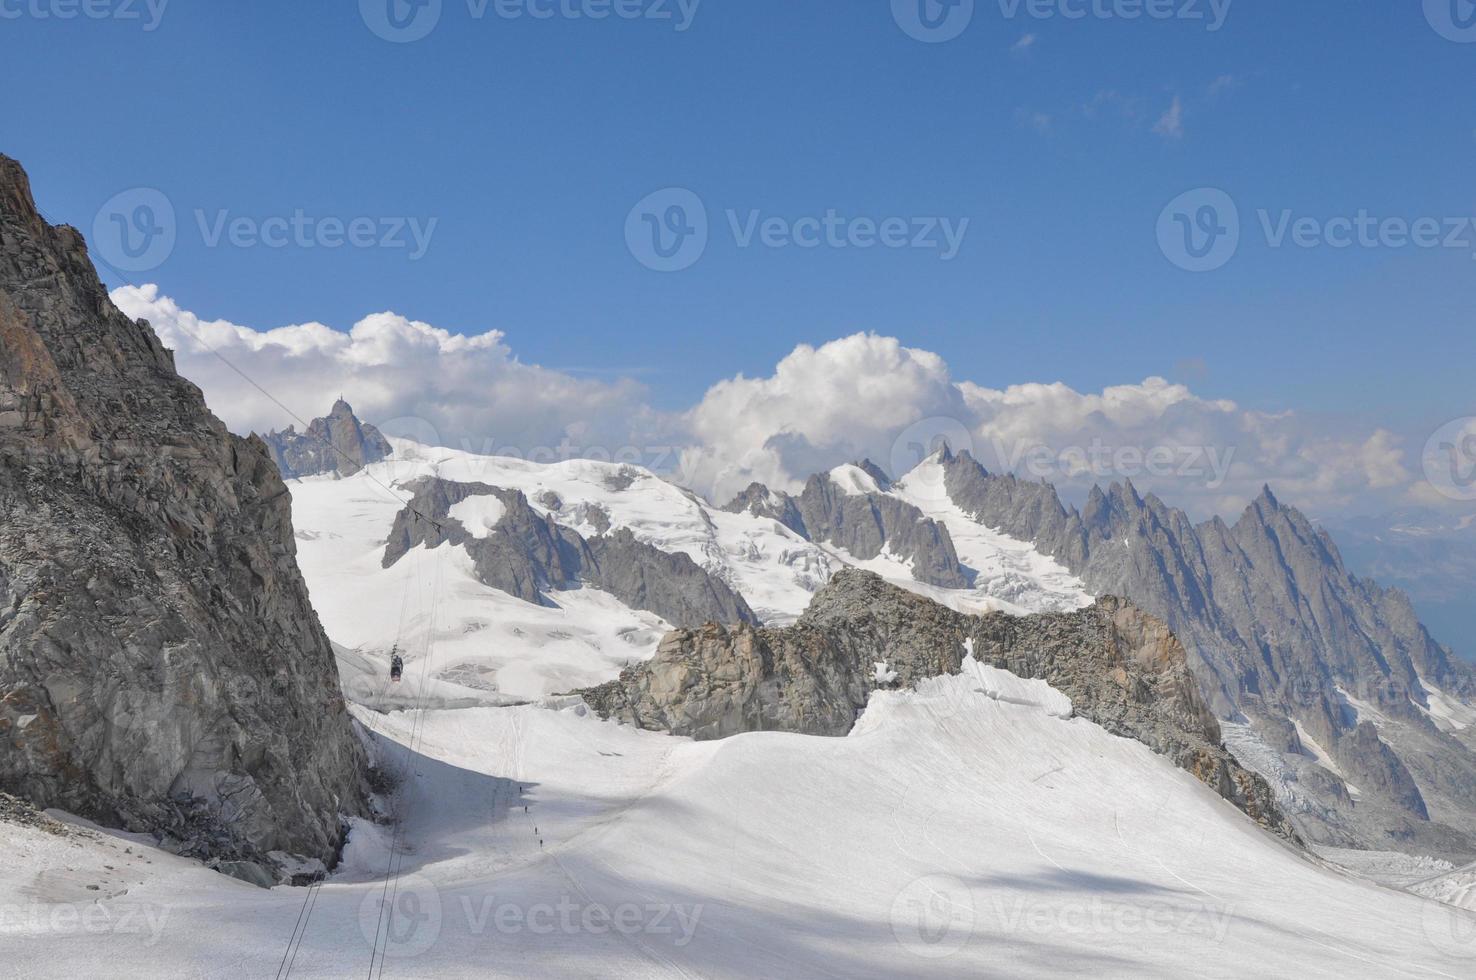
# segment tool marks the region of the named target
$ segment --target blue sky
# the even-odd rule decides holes
[[[28,165],[48,215],[86,227],[108,197],[138,185],[161,189],[180,212],[180,240],[164,265],[144,275],[190,310],[263,328],[314,319],[340,328],[387,308],[461,333],[501,328],[520,358],[554,367],[636,375],[664,408],[689,404],[721,376],[765,373],[795,345],[871,329],[942,354],[957,373],[985,384],[1058,379],[1084,391],[1157,373],[1260,408],[1355,414],[1389,425],[1420,425],[1471,412],[1475,264],[1469,251],[1270,249],[1254,234],[1225,269],[1197,276],[1173,267],[1157,249],[1154,222],[1171,197],[1200,185],[1225,188],[1241,207],[1311,215],[1472,216],[1476,105],[1461,96],[1476,75],[1476,48],[1437,35],[1416,4],[1233,2],[1219,32],[1196,20],[1038,19],[982,1],[959,39],[925,45],[901,31],[886,1],[705,0],[682,32],[671,21],[474,18],[466,0],[447,0],[435,30],[417,43],[389,44],[368,30],[355,3],[169,3],[153,31],[142,0],[139,20],[37,18],[54,0],[6,0],[0,72],[7,94],[0,146]],[[930,251],[738,248],[727,230],[726,209],[795,218],[813,214],[969,218],[968,237],[952,262]],[[193,213],[433,218],[439,221],[426,256],[411,263],[403,250],[206,247]],[[696,191],[713,215],[714,237],[700,263],[680,273],[656,274],[631,259],[622,236],[627,211],[647,193],[674,185]],[[1183,110],[1180,135],[1153,131],[1177,97]]]

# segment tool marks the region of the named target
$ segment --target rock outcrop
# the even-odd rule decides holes
[[[669,633],[652,660],[626,669],[619,680],[579,693],[601,716],[644,728],[709,740],[751,731],[772,730],[827,736],[846,735],[878,685],[874,664],[884,661],[901,687],[960,670],[969,643],[978,661],[1046,682],[1070,697],[1076,713],[1119,735],[1136,739],[1190,772],[1263,825],[1288,838],[1296,838],[1264,780],[1241,767],[1225,749],[1215,717],[1198,692],[1183,648],[1166,625],[1123,600],[1107,597],[1081,612],[1012,617],[1001,613],[969,616],[888,584],[874,574],[848,568],[837,573],[793,626],[780,628],[708,626]]]
[[[812,476],[799,496],[773,492],[755,483],[722,509],[735,513],[746,513],[776,520],[810,541],[835,545],[862,562],[886,553],[911,564],[914,579],[936,587],[962,589],[971,586],[969,575],[960,562],[947,529],[910,504],[881,492],[861,492],[839,485],[829,473]],[[869,460],[855,466],[881,490],[889,484],[886,475]]]
[[[1200,685],[1221,718],[1247,717],[1267,741],[1285,753],[1293,748],[1287,730],[1296,723],[1338,763],[1342,776],[1325,771],[1299,787],[1323,805],[1306,808],[1304,828],[1313,839],[1346,846],[1407,846],[1459,859],[1476,852],[1476,753],[1455,734],[1439,731],[1428,713],[1433,688],[1452,696],[1476,698],[1476,672],[1429,636],[1404,595],[1350,574],[1330,536],[1266,489],[1233,525],[1217,518],[1198,524],[1153,496],[1140,496],[1130,483],[1093,490],[1082,510],[1064,507],[1051,485],[990,474],[966,453],[944,455],[947,492],[954,503],[983,524],[1034,544],[1078,575],[1094,594],[1122,594],[1164,621],[1183,640]],[[1343,776],[1364,792],[1351,807]],[[1426,825],[1441,820],[1458,832]]]
[[[298,571],[287,491],[261,440],[234,437],[208,409],[199,390],[176,373],[172,358],[146,322],[132,322],[112,305],[74,228],[49,226],[38,213],[20,165],[0,156],[0,788],[44,807],[57,807],[133,831],[158,833],[166,845],[225,866],[261,868],[273,850],[332,863],[343,840],[344,816],[365,812],[364,759],[339,689],[335,660]]]
[[[742,596],[684,554],[670,554],[637,539],[629,529],[619,528],[588,539],[534,509],[522,492],[483,484],[424,478],[412,485],[412,498],[396,517],[382,562],[388,569],[421,544],[433,548],[446,544],[467,548],[480,582],[534,604],[551,604],[550,593],[586,584],[605,590],[629,607],[652,612],[676,626],[696,626],[708,623],[756,623],[757,618]],[[501,516],[485,536],[476,535],[451,514],[454,506],[475,497],[493,497],[501,504]]]
[[[263,438],[284,480],[330,473],[343,477],[352,476],[369,464],[383,460],[392,452],[392,447],[376,428],[359,420],[348,403],[339,398],[327,417],[314,419],[305,433],[298,433],[293,425],[280,432],[271,432]]]

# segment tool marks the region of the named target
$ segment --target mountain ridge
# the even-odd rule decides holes
[[[0,551],[0,790],[135,831],[153,833],[171,848],[253,881],[273,881],[276,852],[332,864],[344,839],[343,817],[366,812],[365,760],[347,714],[333,655],[297,567],[288,493],[261,439],[235,437],[208,409],[199,388],[176,374],[173,357],[145,321],[132,321],[112,305],[75,228],[49,225],[36,208],[25,173],[15,160],[0,158]]]

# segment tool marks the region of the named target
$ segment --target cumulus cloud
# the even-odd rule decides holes
[[[176,357],[178,369],[205,391],[209,405],[235,432],[266,431],[323,415],[338,395],[345,397],[362,417],[439,444],[481,452],[504,451],[528,454],[540,447],[565,446],[582,455],[601,449],[608,453],[644,444],[664,426],[660,416],[647,407],[644,387],[630,380],[602,383],[519,362],[498,330],[466,337],[388,312],[365,317],[344,333],[317,322],[260,330],[222,320],[206,320],[182,308],[152,285],[120,287],[111,294],[116,305],[131,317],[147,319]]]
[[[741,376],[715,384],[686,418],[693,444],[682,456],[682,474],[692,487],[716,500],[726,499],[756,480],[778,489],[796,489],[808,474],[866,456],[886,464],[898,435],[920,420],[937,417],[961,418],[969,414],[962,390],[952,381],[946,363],[934,353],[905,347],[895,339],[862,333],[817,347],[802,345],[779,363],[772,378],[752,379]]]
[[[1269,482],[1285,498],[1317,512],[1343,511],[1361,504],[1404,500],[1414,485],[1401,440],[1389,431],[1341,432],[1317,426],[1294,413],[1268,413],[1245,408],[1232,401],[1201,397],[1185,386],[1156,377],[1085,393],[1060,383],[1028,383],[996,390],[953,378],[947,364],[934,353],[905,347],[894,338],[860,334],[817,347],[801,346],[779,364],[771,378],[734,378],[714,386],[687,418],[693,445],[684,453],[682,473],[696,490],[723,501],[755,480],[780,489],[797,490],[809,473],[868,457],[896,476],[944,439],[955,449],[969,449],[989,470],[1055,482],[1068,500],[1080,500],[1092,485],[1127,479],[1200,517],[1235,514]]]
[[[941,356],[877,334],[857,334],[818,346],[800,345],[764,377],[735,377],[715,383],[695,406],[680,414],[654,411],[640,383],[585,379],[519,361],[498,330],[466,337],[388,312],[365,317],[345,333],[316,322],[261,330],[220,320],[202,320],[149,285],[115,290],[114,301],[131,317],[148,319],[175,354],[180,371],[204,389],[210,406],[237,432],[264,431],[323,414],[340,393],[368,420],[422,441],[480,452],[629,459],[651,466],[716,502],[724,502],[754,481],[794,492],[813,473],[867,457],[898,477],[944,440],[957,449],[969,449],[989,470],[1052,481],[1070,501],[1079,501],[1091,486],[1126,479],[1201,518],[1216,512],[1231,518],[1268,482],[1287,501],[1327,516],[1449,500],[1430,492],[1404,439],[1386,429],[1361,430],[1288,412],[1270,413],[1198,394],[1185,385],[1155,377],[1084,393],[1062,383],[1027,383],[996,389],[956,378]]]

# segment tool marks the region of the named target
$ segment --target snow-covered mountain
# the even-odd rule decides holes
[[[489,492],[516,493],[529,510],[584,547],[621,532],[658,552],[688,559],[719,586],[745,599],[759,623],[791,624],[838,568],[859,567],[960,612],[1035,613],[1085,608],[1096,594],[1123,594],[1168,621],[1185,640],[1207,696],[1218,708],[1233,750],[1269,782],[1306,836],[1324,846],[1388,849],[1466,860],[1476,822],[1476,757],[1469,744],[1476,715],[1466,670],[1430,639],[1398,595],[1346,574],[1329,539],[1268,493],[1233,529],[1219,521],[1196,529],[1178,512],[1125,486],[1095,496],[1085,515],[1063,509],[1050,487],[987,474],[971,458],[941,450],[895,481],[866,460],[816,475],[794,496],[755,485],[721,509],[639,468],[586,461],[542,465],[399,442],[392,457],[346,479],[325,475],[292,482],[301,557],[320,614],[334,640],[359,652],[343,671],[372,683],[397,638],[414,664],[427,634],[406,591],[443,564],[456,605],[445,605],[435,658],[398,697],[423,683],[447,699],[527,698],[594,686],[652,654],[667,628],[737,618],[696,608],[695,622],[677,621],[669,603],[621,601],[594,576],[539,566],[530,575],[581,580],[540,605],[519,601],[487,573],[506,559],[478,559],[506,510]],[[384,541],[414,515],[413,489],[431,477],[471,495],[443,513],[468,540],[454,548],[411,551],[387,564]],[[364,594],[378,596],[366,616]]]
[[[934,461],[877,495],[915,512],[907,519],[938,522],[951,554],[956,548],[961,588],[947,589],[916,579],[914,560],[897,556],[883,543],[863,559],[839,544],[812,540],[772,516],[723,510],[646,471],[632,466],[581,460],[542,464],[393,441],[393,456],[346,477],[323,473],[290,482],[300,559],[317,610],[332,640],[358,654],[344,664],[345,677],[376,677],[397,641],[407,659],[408,692],[423,683],[440,697],[466,699],[493,692],[512,699],[534,698],[611,680],[626,663],[649,658],[672,624],[650,611],[631,608],[600,587],[561,588],[552,604],[533,604],[480,582],[466,543],[448,548],[417,547],[385,567],[386,542],[413,498],[413,488],[426,479],[519,492],[534,512],[590,540],[621,530],[665,553],[685,556],[745,598],[759,620],[772,625],[793,622],[839,567],[859,566],[962,612],[1038,612],[1080,609],[1093,601],[1076,578],[1028,545],[971,522],[938,494],[940,474]],[[493,536],[506,511],[498,496],[482,491],[452,506],[448,516],[476,540]],[[431,631],[431,595],[437,594],[434,663],[420,662]],[[845,481],[861,471],[843,467],[828,479]],[[874,508],[866,496],[854,497],[868,516]]]
[[[943,456],[894,481],[865,463],[819,475],[799,498],[758,490],[721,509],[639,468],[582,461],[540,465],[394,441],[387,459],[289,481],[299,560],[313,605],[335,646],[347,696],[384,781],[380,820],[355,820],[341,864],[315,889],[256,889],[155,850],[147,839],[8,813],[0,798],[0,895],[24,896],[26,914],[0,917],[7,968],[26,976],[68,975],[102,961],[119,975],[351,977],[372,971],[434,977],[866,977],[1051,976],[1090,970],[1108,976],[1462,976],[1476,954],[1473,913],[1383,885],[1343,870],[1247,818],[1244,775],[1206,734],[1218,731],[1190,678],[1184,650],[1161,624],[1120,601],[1098,602],[1067,568],[1026,542],[976,522],[949,495]],[[604,720],[572,691],[642,674],[643,691],[694,697],[711,678],[684,677],[652,659],[680,617],[731,594],[798,665],[824,630],[852,656],[883,648],[875,663],[825,662],[863,685],[863,710],[843,738],[760,730],[704,742]],[[1451,869],[1388,855],[1382,861],[1414,883]],[[402,683],[387,678],[392,648],[407,660]],[[763,689],[802,714],[784,686]],[[941,655],[966,632],[961,662]],[[1436,897],[1467,894],[1453,878]],[[828,605],[815,594],[841,580]]]

